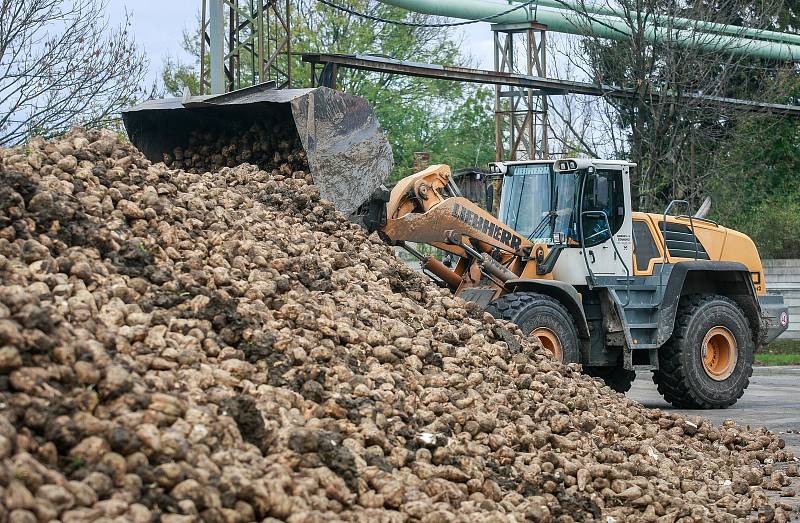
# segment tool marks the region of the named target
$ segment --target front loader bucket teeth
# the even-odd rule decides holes
[[[149,101],[123,111],[123,118],[130,140],[150,161],[159,162],[171,157],[176,150],[186,149],[199,136],[223,136],[234,144],[254,128],[261,132],[299,140],[305,152],[313,179],[323,197],[333,202],[337,209],[347,215],[353,213],[388,176],[394,163],[391,148],[381,129],[373,111],[365,99],[326,88],[277,90],[263,86],[256,86],[217,96],[202,96]],[[267,170],[275,167],[271,161],[252,162]]]

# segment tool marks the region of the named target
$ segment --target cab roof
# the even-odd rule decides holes
[[[516,165],[547,164],[553,164],[557,161],[562,160],[580,160],[584,161],[588,160],[596,164],[634,167],[638,164],[622,160],[611,160],[603,159],[567,157],[567,158],[541,160],[526,160],[508,161],[490,162],[490,164],[501,164],[509,166]]]

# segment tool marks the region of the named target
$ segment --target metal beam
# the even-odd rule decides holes
[[[218,94],[269,81],[275,81],[280,88],[291,87],[292,47],[290,0],[202,0],[201,23],[201,71],[200,94],[205,94],[209,91]]]
[[[549,133],[548,111],[549,101],[545,93],[538,89],[512,88],[502,85],[495,85],[495,113],[496,161],[531,159],[547,159],[549,155],[548,137]],[[516,74],[518,70],[528,76],[547,77],[546,60],[546,43],[547,27],[534,23],[525,24],[493,24],[491,27],[494,34],[494,72],[501,74]],[[518,52],[520,45],[525,52]]]
[[[210,15],[209,19],[210,47],[210,72],[211,80],[210,82],[211,94],[221,94],[225,92],[224,50],[224,21],[223,0],[210,0]]]
[[[402,61],[367,55],[355,55],[312,53],[307,53],[302,56],[304,62],[315,64],[331,64],[342,67],[376,72],[491,85],[503,85],[528,89],[537,89],[550,96],[573,94],[624,99],[634,99],[637,95],[636,90],[628,88],[554,79],[528,75],[504,73],[493,71]],[[653,92],[650,96],[655,99],[668,98],[699,100],[739,111],[787,116],[800,118],[800,106],[768,103],[712,96],[695,93],[686,93],[676,96],[670,93]]]

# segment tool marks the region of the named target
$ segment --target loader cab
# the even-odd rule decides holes
[[[589,274],[604,275],[623,275],[632,267],[631,212],[629,175],[633,165],[626,162],[578,159],[502,162],[490,164],[490,171],[501,180],[498,219],[535,243],[542,243],[562,251],[553,267],[553,278],[575,285],[586,285]]]

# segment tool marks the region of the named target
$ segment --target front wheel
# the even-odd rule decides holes
[[[749,322],[743,312],[735,302],[723,296],[712,295],[708,296],[693,295],[682,298],[672,338],[659,351],[659,370],[653,372],[653,379],[660,393],[667,401],[680,408],[709,409],[730,407],[741,397],[748,386],[752,370],[755,346]]]
[[[580,363],[580,344],[574,320],[566,308],[557,300],[548,296],[536,293],[522,292],[516,292],[507,294],[490,303],[485,309],[496,318],[510,321],[518,325],[524,334],[537,337],[543,347],[552,353],[555,358],[565,363]]]

